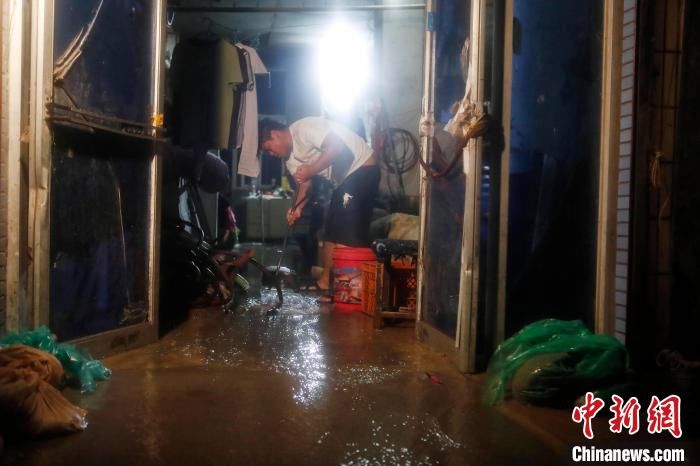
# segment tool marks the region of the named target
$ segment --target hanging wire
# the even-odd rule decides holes
[[[404,129],[398,128],[387,128],[384,138],[385,142],[379,154],[383,166],[387,173],[396,177],[398,185],[398,196],[405,195],[405,188],[403,180],[403,175],[413,169],[418,162],[419,146],[415,136],[410,132]],[[397,196],[392,187],[391,178],[387,180],[387,186],[392,197]]]

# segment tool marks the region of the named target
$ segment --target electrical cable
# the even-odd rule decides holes
[[[390,180],[387,181],[387,187],[392,198],[394,198],[405,195],[405,187],[403,181],[403,175],[411,170],[418,162],[419,145],[414,135],[410,132],[404,129],[398,128],[388,128],[385,132],[384,139],[386,142],[383,146],[380,152],[380,161],[388,174],[398,176],[399,194],[394,193]]]

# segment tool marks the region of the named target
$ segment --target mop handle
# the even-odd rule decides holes
[[[283,244],[282,251],[279,258],[277,268],[275,274],[278,275],[280,270],[282,261],[286,251],[288,239],[295,224],[289,224],[284,239]],[[289,210],[293,211],[307,198],[305,196],[297,202],[297,198],[300,191],[296,190],[293,199],[292,203],[293,207]]]

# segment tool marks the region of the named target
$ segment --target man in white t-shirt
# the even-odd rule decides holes
[[[285,159],[287,168],[297,183],[297,207],[289,210],[286,217],[290,225],[298,220],[307,201],[306,194],[311,184],[311,178],[316,175],[322,175],[332,182],[334,187],[325,227],[323,262],[323,272],[316,285],[322,291],[329,290],[333,251],[334,247],[369,247],[369,227],[380,177],[380,171],[372,149],[364,139],[340,124],[318,117],[307,117],[299,120],[288,126],[267,118],[260,123],[259,137],[261,148],[272,156]]]

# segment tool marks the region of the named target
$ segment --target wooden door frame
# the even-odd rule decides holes
[[[0,5],[7,14],[3,16],[3,35],[7,26],[7,44],[13,44],[2,51],[3,70],[1,91],[4,93],[2,127],[3,138],[0,154],[4,162],[7,185],[5,189],[6,215],[6,247],[5,282],[5,327],[7,331],[18,331],[22,325],[20,311],[26,291],[20,278],[22,276],[20,252],[24,230],[21,220],[21,150],[22,128],[22,92],[25,78],[23,62],[27,47],[24,40],[25,30],[24,22],[25,6],[23,0],[11,0]]]
[[[54,0],[32,0],[30,83],[30,112],[29,171],[28,184],[29,190],[27,240],[31,253],[31,258],[27,274],[27,288],[32,310],[32,322],[35,327],[48,324],[49,320],[50,235],[50,208],[49,195],[50,191],[52,144],[50,129],[46,121],[46,103],[52,99],[53,91],[53,48]]]
[[[615,332],[615,304],[616,290],[615,284],[617,225],[617,213],[620,131],[620,120],[622,37],[624,2],[616,0],[605,0],[604,9],[604,17],[601,108],[598,213],[596,280],[595,332],[613,336]]]

